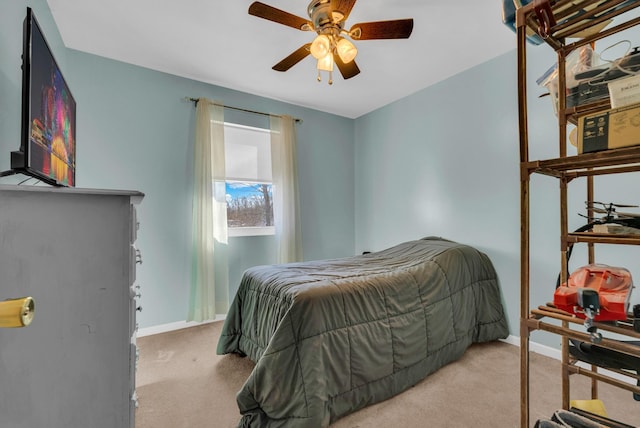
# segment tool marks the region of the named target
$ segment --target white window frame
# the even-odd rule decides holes
[[[229,237],[267,236],[271,235],[275,235],[275,226],[243,227],[229,227],[228,225],[227,232]],[[271,135],[271,131],[268,129],[254,127],[242,125],[226,122],[224,122],[225,131],[229,127],[240,129],[245,129],[256,132],[255,131]],[[256,184],[270,184],[273,186],[273,181],[259,181],[247,179],[240,177],[225,177],[225,185],[228,183],[238,182]],[[227,143],[225,134],[225,147]],[[269,148],[271,143],[269,142]]]
[[[238,227],[228,228],[228,237],[239,237],[262,236],[270,236],[275,235],[275,226],[265,226],[261,227]]]

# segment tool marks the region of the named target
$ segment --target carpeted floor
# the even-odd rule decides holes
[[[140,405],[136,413],[136,428],[236,428],[240,415],[234,398],[255,365],[250,360],[233,355],[216,356],[215,350],[222,321],[196,327],[139,338],[140,357],[137,374],[137,391]],[[332,428],[433,427],[518,427],[520,419],[519,348],[501,341],[471,346],[461,359],[442,368],[412,388],[399,395],[346,416],[331,425]],[[532,353],[530,357],[531,365],[531,425],[539,418],[547,418],[561,406],[560,389],[560,363],[553,359]],[[629,424],[640,425],[640,403],[633,400],[632,393],[600,383],[600,396],[610,417]],[[572,376],[572,399],[589,399],[590,381],[582,376]]]

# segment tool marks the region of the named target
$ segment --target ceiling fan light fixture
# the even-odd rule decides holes
[[[333,81],[332,76],[334,65],[333,54],[330,52],[323,57],[317,60],[317,71],[318,69],[317,81],[321,83],[321,71],[327,71],[329,75],[328,85],[332,85]]]
[[[330,54],[331,48],[331,41],[327,35],[318,35],[311,44],[310,51],[313,57],[319,60],[325,57]]]
[[[345,64],[350,62],[354,60],[358,52],[356,47],[348,40],[344,38],[340,38],[336,46],[337,52],[340,58]]]
[[[362,22],[353,25],[348,32],[345,28],[346,22],[357,0],[311,0],[307,8],[308,18],[304,18],[255,0],[249,7],[248,14],[299,30],[316,32],[317,35],[313,41],[304,44],[271,68],[283,73],[308,56],[312,55],[317,62],[318,80],[322,71],[327,71],[329,75],[329,84],[332,84],[332,71],[335,65],[344,79],[350,79],[359,74],[360,70],[355,61],[358,51],[351,41],[389,39],[406,39],[411,35],[413,28],[413,19],[399,19],[382,21]]]
[[[331,53],[327,53],[324,57],[318,59],[317,64],[317,69],[320,71],[325,71],[332,72],[334,67],[334,62],[333,57]]]

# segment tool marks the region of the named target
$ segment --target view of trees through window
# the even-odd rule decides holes
[[[230,182],[226,182],[227,224],[229,228],[262,227],[273,226],[273,210],[272,185],[267,183]]]

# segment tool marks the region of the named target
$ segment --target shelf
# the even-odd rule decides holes
[[[559,178],[565,178],[569,180],[577,177],[621,173],[640,171],[640,146],[606,150],[598,152],[545,160],[530,161],[521,163],[523,178],[533,173],[543,174]]]
[[[569,325],[584,326],[584,320],[547,304],[531,311],[530,317],[526,322],[527,328],[531,330],[541,330],[584,342],[590,342],[591,337],[588,333],[578,331]],[[640,387],[619,379],[623,375],[627,380],[637,383],[640,378],[637,374],[609,367],[600,367],[618,375],[618,379],[600,373],[595,370],[577,366],[580,361],[572,357],[567,366],[569,373],[584,375],[598,381],[604,382],[635,393],[640,394]],[[629,319],[623,323],[606,323],[594,322],[593,326],[600,331],[605,331],[621,335],[640,339],[640,334],[633,329],[633,321]],[[621,341],[604,338],[598,345],[613,350],[636,357],[640,357],[640,347]],[[546,317],[562,322],[562,326],[546,322]]]
[[[547,2],[535,1],[518,9],[516,18],[517,26],[524,25],[530,32],[540,34],[544,41],[556,51],[565,48],[565,39],[576,39],[579,41],[574,43],[575,47],[584,45],[592,41],[634,26],[640,23],[640,18],[632,19],[617,25],[606,25],[612,19],[638,7],[637,1],[621,0],[551,0]]]
[[[574,232],[568,234],[567,243],[581,243],[604,244],[640,245],[640,235],[624,234],[608,234],[588,232]]]
[[[586,201],[593,201],[595,197],[595,176],[640,172],[640,146],[629,147],[575,155],[567,155],[571,150],[567,143],[568,124],[578,124],[580,117],[610,109],[609,99],[593,101],[578,106],[566,107],[566,57],[579,48],[639,25],[640,16],[626,12],[640,7],[640,0],[531,0],[528,4],[517,9],[516,14],[520,164],[521,214],[520,353],[521,428],[529,428],[530,409],[529,370],[530,334],[536,330],[545,331],[562,337],[562,408],[569,409],[571,390],[570,374],[578,374],[591,378],[591,396],[595,399],[598,395],[598,382],[604,382],[640,394],[640,374],[634,371],[601,367],[577,360],[571,347],[570,338],[587,343],[600,338],[587,331],[582,318],[549,305],[531,309],[531,271],[539,268],[532,265],[530,241],[531,230],[530,217],[531,210],[530,191],[532,173],[557,178],[560,186],[560,247],[561,276],[568,277],[568,252],[572,245],[578,243],[588,243],[587,263],[597,263],[596,244],[640,245],[640,234],[627,234],[580,232],[568,233],[567,214],[569,187],[568,183],[575,178],[585,177]],[[536,34],[549,46],[556,51],[558,62],[558,106],[557,122],[559,139],[555,141],[559,152],[557,159],[531,160],[529,156],[527,52],[528,42],[531,34]],[[640,340],[640,333],[634,329],[634,320],[629,313],[627,319],[615,322],[594,322],[593,326],[605,335],[598,343],[600,347],[640,358],[640,349],[627,339]]]
[[[542,330],[569,338],[589,343],[591,337],[588,333],[578,331],[569,325],[584,326],[584,320],[550,305],[546,305],[532,310],[526,322],[528,330]],[[578,374],[625,389],[636,394],[640,394],[640,387],[629,382],[640,382],[640,376],[629,371],[606,367],[600,367],[618,375],[617,378],[596,371],[591,364],[592,369],[576,366],[580,363],[588,364],[572,357],[567,364],[567,369],[570,374]],[[629,318],[626,322],[614,323],[593,322],[593,326],[600,331],[605,331],[621,335],[640,339],[640,333],[632,329],[633,321]],[[640,347],[623,341],[604,339],[597,345],[636,357],[640,357]],[[547,317],[562,322],[562,326],[544,321]],[[621,375],[628,383],[620,379]]]
[[[593,102],[583,104],[571,107],[564,109],[564,115],[566,116],[567,122],[571,123],[577,126],[579,116],[580,117],[589,114],[597,113],[611,108],[611,103],[608,97],[605,99]]]
[[[581,326],[584,324],[584,320],[570,313],[557,308],[550,304],[544,306],[540,306],[536,309],[532,309],[528,323],[532,327],[539,328],[539,321],[547,317],[560,321],[564,321]],[[629,317],[626,321],[614,322],[594,322],[593,326],[599,330],[627,336],[640,339],[640,332],[633,330],[633,319]],[[628,344],[618,341],[604,338],[602,344],[610,346],[613,349],[636,356],[640,356],[640,347]],[[573,338],[581,340],[590,341],[588,333],[578,332],[571,328],[553,325],[553,329],[561,329],[565,332],[576,336]]]

